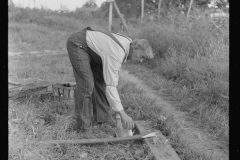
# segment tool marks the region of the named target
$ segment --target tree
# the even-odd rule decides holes
[[[96,0],[88,0],[83,6],[83,8],[96,8],[97,7]]]
[[[109,2],[106,1],[102,3],[100,9],[101,15],[104,17],[108,17],[109,11]]]
[[[137,18],[140,16],[141,12],[141,0],[115,0],[121,13],[125,15],[124,16],[126,19],[134,17]],[[170,8],[176,8],[180,9],[180,11],[184,10],[187,12],[189,6],[190,0],[162,0],[161,7],[161,8],[167,12]],[[144,0],[145,6],[144,5],[144,10],[145,14],[149,14],[153,15],[153,14],[157,15],[158,10],[158,6],[159,0]],[[194,0],[194,6],[200,7],[203,8],[207,7],[207,5],[213,0]],[[110,2],[106,1],[101,5],[101,12],[104,17],[108,17],[109,9],[109,3]],[[221,6],[221,4],[225,4],[224,3],[229,0],[216,0],[219,6]],[[117,15],[115,10],[113,8],[113,17],[117,18]],[[90,1],[92,0],[88,0]]]
[[[116,3],[121,13],[124,14],[124,17],[128,18],[132,17],[136,17],[140,16],[141,5],[141,1],[139,0],[115,0]]]
[[[67,6],[66,5],[62,5],[61,3],[59,12],[62,13],[70,11],[69,10]]]
[[[8,6],[14,6],[14,2],[13,4],[12,0],[8,0]]]

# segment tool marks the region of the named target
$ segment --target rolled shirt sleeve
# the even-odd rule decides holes
[[[120,63],[112,57],[110,55],[106,55],[104,60],[103,63],[103,73],[106,85],[106,96],[109,103],[112,109],[117,112],[123,110],[123,109],[119,95],[116,86],[117,88],[118,82],[120,69],[121,67],[121,63]]]

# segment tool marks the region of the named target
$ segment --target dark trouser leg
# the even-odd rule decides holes
[[[93,110],[94,120],[97,122],[102,122],[111,121],[110,107],[108,101],[106,97],[106,85],[103,76],[103,70],[102,65],[97,65],[91,64],[92,69],[94,78],[94,83],[93,100]]]
[[[73,67],[73,70],[76,82],[76,85],[74,93],[75,103],[75,109],[76,119],[78,127],[78,129],[89,128],[91,125],[91,118],[92,100],[92,96],[94,85],[93,75],[91,70],[90,61],[88,54],[86,52],[70,42],[67,43],[67,48],[69,56],[69,58]]]

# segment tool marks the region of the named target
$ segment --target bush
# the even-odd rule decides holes
[[[76,30],[78,28],[78,24],[75,19],[70,18],[66,17],[52,16],[36,16],[38,17],[33,17],[30,19],[32,23],[35,23],[40,25],[51,29],[62,30]]]
[[[30,17],[30,15],[27,9],[21,8],[19,9],[14,9],[9,12],[8,17],[9,21],[12,22],[10,21],[19,22],[26,22]]]

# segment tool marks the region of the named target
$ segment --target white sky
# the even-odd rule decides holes
[[[80,8],[88,0],[35,0],[35,7],[40,8],[42,6],[46,7],[53,10],[59,10],[61,5],[65,6],[70,10],[74,10],[78,7]],[[15,5],[19,5],[24,7],[28,7],[32,8],[34,5],[34,0],[12,0]],[[100,8],[101,4],[107,0],[96,0],[96,3]]]

